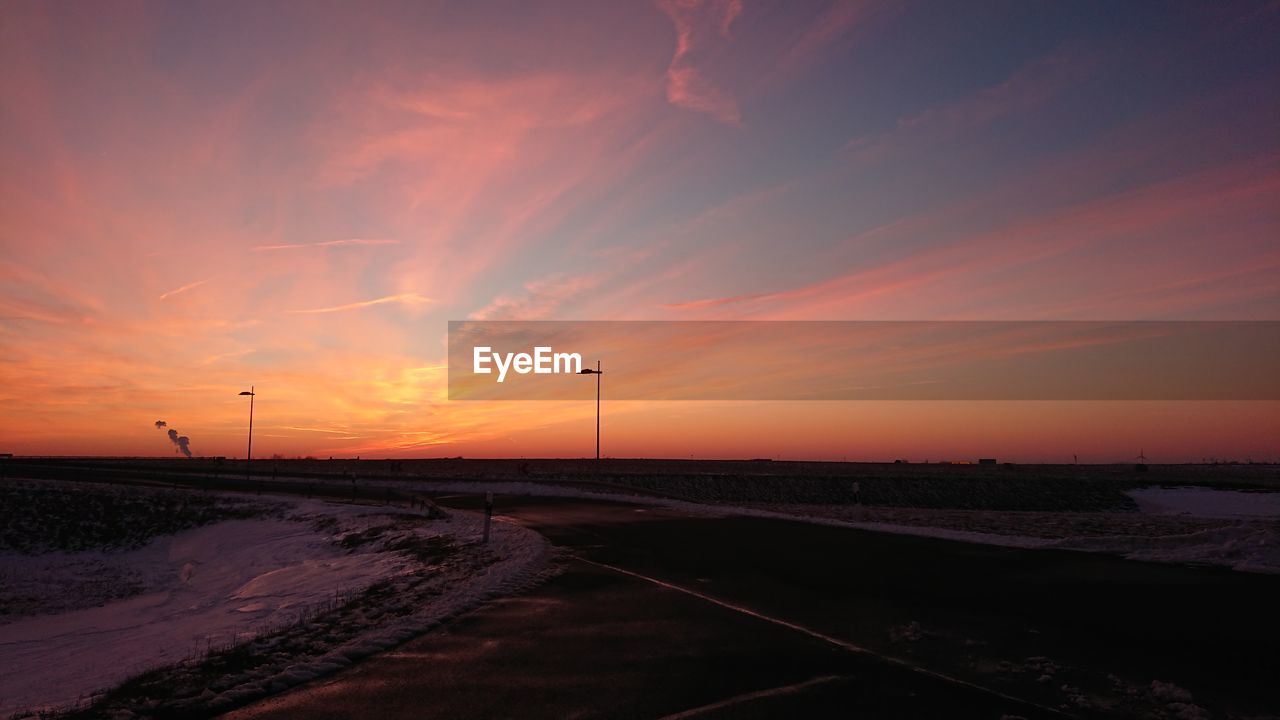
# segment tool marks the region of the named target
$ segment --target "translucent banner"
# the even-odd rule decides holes
[[[448,390],[450,400],[594,400],[597,382],[610,400],[1280,400],[1280,321],[752,321],[454,321],[449,324]]]

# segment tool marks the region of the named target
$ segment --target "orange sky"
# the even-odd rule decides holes
[[[589,403],[456,403],[445,399],[445,332],[450,319],[1280,319],[1280,103],[1275,5],[1164,7],[1082,3],[1037,9],[926,6],[893,1],[769,4],[747,0],[677,2],[315,6],[5,2],[0,13],[0,453],[168,455],[158,418],[189,437],[196,454],[242,456],[248,406],[236,392],[257,386],[254,455],[557,456],[593,453],[594,406]],[[989,456],[1022,460],[1127,460],[1142,450],[1153,460],[1280,459],[1280,409],[1275,402],[844,403],[606,403],[605,454],[624,456],[924,459]]]

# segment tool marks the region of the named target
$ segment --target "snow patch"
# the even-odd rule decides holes
[[[150,592],[100,607],[20,620],[5,626],[0,652],[0,716],[78,705],[83,708],[96,694],[148,669],[164,668],[151,676],[162,692],[155,700],[140,700],[148,707],[178,711],[198,705],[221,712],[348,666],[354,661],[397,645],[490,598],[519,591],[555,572],[553,548],[540,534],[514,524],[494,523],[489,544],[482,544],[483,518],[471,513],[453,512],[446,518],[431,519],[397,508],[297,500],[293,519],[229,521],[157,539],[134,553],[162,569],[162,582]],[[251,669],[211,680],[199,670],[207,652],[248,644],[247,651],[263,660]],[[104,714],[133,712],[136,698],[128,697],[94,709]],[[444,548],[438,562],[432,553],[436,541]],[[341,538],[360,536],[354,549]]]
[[[1141,513],[1164,515],[1187,515],[1206,518],[1280,518],[1280,492],[1223,490],[1203,487],[1149,487],[1127,491],[1136,502]]]
[[[1071,538],[1047,543],[1045,547],[1119,554],[1133,560],[1174,563],[1222,565],[1238,571],[1280,574],[1280,524],[1263,522],[1241,522],[1235,524],[1182,535],[1150,537],[1136,536],[1110,536]]]
[[[150,667],[177,662],[215,646],[231,644],[293,620],[296,609],[330,600],[336,593],[349,592],[406,566],[411,560],[399,554],[349,555],[304,522],[273,519],[224,521],[160,538],[139,549],[113,555],[113,563],[140,569],[150,587],[140,595],[84,609],[19,619],[4,626],[0,653],[0,715],[5,716],[20,710],[64,706]],[[304,510],[351,516],[352,508],[313,501]],[[14,558],[4,557],[6,567]]]

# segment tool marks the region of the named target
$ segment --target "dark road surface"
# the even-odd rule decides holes
[[[726,718],[785,717],[958,718],[1131,716],[1138,708],[1172,718],[1179,708],[1151,695],[1152,680],[1190,689],[1198,706],[1245,715],[1277,712],[1271,651],[1280,633],[1280,578],[1210,569],[1156,565],[1082,553],[1016,550],[767,519],[693,517],[672,510],[572,499],[500,498],[502,518],[535,528],[571,554],[564,574],[525,595],[491,603],[392,651],[328,678],[239,710],[234,718],[480,718],[485,717]],[[441,504],[475,509],[476,498],[451,497]],[[1110,707],[1091,706],[1081,695],[1110,700]]]

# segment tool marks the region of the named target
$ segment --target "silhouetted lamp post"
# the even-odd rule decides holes
[[[597,361],[597,369],[583,368],[579,374],[590,375],[595,375],[597,380],[596,427],[596,460],[599,461],[600,457],[600,385],[602,372],[600,368],[600,361]]]
[[[248,445],[246,461],[246,481],[250,480],[250,465],[252,457],[252,437],[253,415],[253,408],[255,392],[253,385],[250,391],[243,391],[238,394],[241,396],[250,396],[250,410],[248,436]]]

